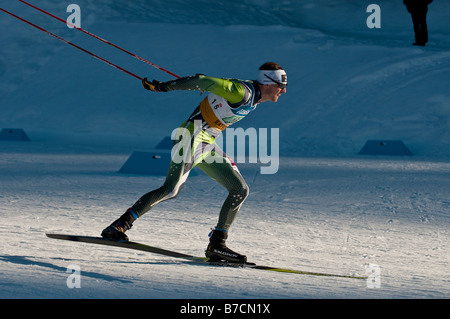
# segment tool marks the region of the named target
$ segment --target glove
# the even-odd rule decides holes
[[[149,82],[147,78],[145,78],[142,80],[142,84],[145,89],[155,92],[166,92],[168,91],[167,86],[165,83],[154,80],[151,82]]]

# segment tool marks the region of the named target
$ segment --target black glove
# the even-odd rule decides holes
[[[157,81],[158,80],[154,80],[151,82],[149,82],[147,78],[145,78],[142,80],[142,84],[145,89],[156,92],[166,92],[168,91],[166,83]]]

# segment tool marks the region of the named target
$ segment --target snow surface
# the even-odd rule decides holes
[[[449,2],[435,1],[429,9],[430,44],[424,48],[412,47],[413,35],[410,18],[401,2],[378,1],[382,11],[382,29],[373,30],[366,27],[366,6],[373,1],[218,1],[98,1],[76,0],[82,10],[82,27],[180,75],[202,74],[253,79],[260,64],[272,59],[288,70],[289,86],[277,104],[265,103],[238,125],[244,128],[280,128],[280,170],[274,175],[260,175],[260,164],[238,164],[252,191],[230,232],[229,245],[259,264],[319,272],[364,275],[369,264],[381,266],[381,288],[370,288],[363,280],[274,273],[247,269],[205,267],[155,255],[121,249],[58,241],[46,238],[45,232],[96,235],[146,192],[160,186],[164,178],[116,173],[132,152],[150,150],[187,117],[202,98],[196,92],[174,92],[170,94],[151,94],[131,77],[1,12],[0,17],[0,49],[0,128],[24,128],[32,142],[0,142],[0,246],[0,298],[448,298],[450,291],[449,260],[450,104],[448,85],[450,66]],[[132,240],[196,255],[202,255],[210,228],[215,225],[225,190],[202,174],[190,178],[177,199],[162,203],[135,223],[129,234]],[[1,6],[144,77],[168,80],[170,76],[16,1],[1,1]],[[415,155],[411,157],[372,157],[356,155],[368,139],[401,139]],[[64,18],[68,3],[53,0],[29,1]],[[81,289],[67,287],[68,266],[81,266]]]

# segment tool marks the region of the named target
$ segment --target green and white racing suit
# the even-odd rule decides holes
[[[216,229],[228,231],[239,211],[242,204],[249,193],[249,188],[234,162],[225,154],[215,142],[215,138],[227,127],[245,117],[250,111],[254,110],[260,99],[260,93],[259,86],[252,81],[245,81],[234,79],[227,79],[208,77],[202,74],[178,79],[166,83],[168,90],[189,90],[206,91],[210,93],[199,105],[188,119],[178,128],[172,152],[172,160],[163,186],[142,196],[131,208],[139,217],[161,202],[176,197],[181,187],[186,180],[191,169],[196,166],[227,189],[229,193],[221,209]]]

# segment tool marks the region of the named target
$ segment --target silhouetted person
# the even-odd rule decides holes
[[[414,28],[415,36],[415,43],[412,45],[417,45],[424,46],[428,41],[428,32],[427,28],[426,17],[428,9],[428,5],[434,0],[403,0],[403,2],[406,6],[409,13],[411,14]]]

